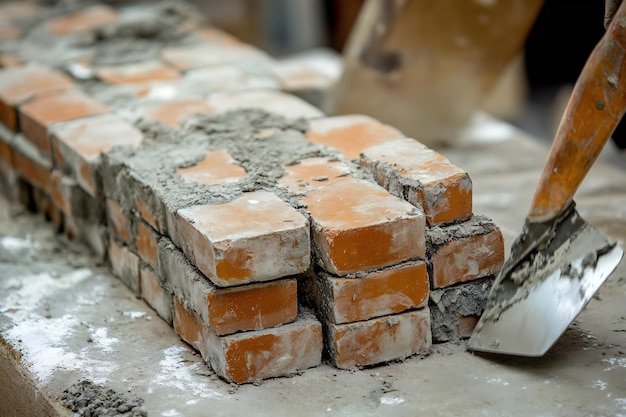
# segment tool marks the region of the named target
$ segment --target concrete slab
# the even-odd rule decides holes
[[[113,390],[129,403],[141,397],[146,415],[167,417],[186,416],[361,416],[414,415],[553,416],[626,415],[626,275],[622,264],[552,349],[542,358],[521,358],[475,355],[466,351],[464,343],[435,345],[431,355],[358,371],[340,371],[326,364],[293,377],[267,380],[255,385],[232,386],[219,379],[185,343],[152,310],[91,257],[84,247],[75,245],[54,233],[51,225],[0,200],[0,389],[0,406],[0,416],[68,416],[73,414],[61,405],[64,392],[84,379]],[[474,212],[491,217],[503,230],[507,248],[519,232],[548,149],[510,126],[483,118],[452,147],[438,150],[468,172],[474,183]],[[626,172],[600,163],[593,169],[576,199],[581,213],[586,219],[623,243],[626,238]]]

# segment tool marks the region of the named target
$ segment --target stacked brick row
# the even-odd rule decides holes
[[[319,89],[327,79],[306,68],[300,70],[291,62],[284,66],[257,49],[195,20],[193,11],[166,3],[116,9],[98,4],[73,10],[38,7],[33,3],[15,2],[0,7],[0,54],[0,178],[5,194],[44,214],[62,231],[83,241],[108,261],[114,274],[147,303],[226,380],[241,383],[290,374],[321,364],[323,350],[332,365],[347,369],[378,364],[429,351],[431,343],[467,337],[480,313],[491,279],[501,266],[503,255],[502,235],[489,219],[471,214],[471,178],[441,155],[376,120],[360,115],[326,117],[318,108],[290,93]],[[131,50],[131,63],[118,48],[122,40],[141,47]],[[39,47],[45,38],[53,53]],[[180,17],[169,26],[164,18]]]

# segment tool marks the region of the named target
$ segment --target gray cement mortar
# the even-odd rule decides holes
[[[487,298],[492,286],[494,277],[488,277],[473,282],[461,284],[453,287],[431,290],[430,292],[429,303],[431,314],[431,326],[433,341],[437,343],[452,341],[457,342],[466,337],[459,333],[459,320],[463,317],[472,316],[478,318],[484,311]]]
[[[144,400],[140,398],[130,399],[125,395],[116,392],[115,390],[98,385],[88,380],[82,380],[64,391],[61,401],[66,407],[82,416],[97,417],[146,417],[149,415],[142,407]]]

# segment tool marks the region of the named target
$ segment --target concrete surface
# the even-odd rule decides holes
[[[343,371],[324,365],[292,377],[265,381],[257,385],[231,386],[215,376],[195,352],[177,338],[173,330],[100,265],[84,249],[55,234],[50,224],[0,200],[0,416],[72,416],[59,400],[74,383],[86,379],[111,389],[130,400],[141,398],[148,416],[392,416],[626,416],[626,264],[625,260],[551,350],[543,358],[521,358],[480,355],[466,352],[464,343],[436,345],[429,356],[358,371]],[[469,172],[474,184],[474,212],[490,216],[502,229],[507,247],[519,233],[547,152],[547,146],[504,123],[480,117],[450,148],[438,149],[453,162]],[[580,214],[619,242],[626,240],[626,172],[600,159],[575,197]]]

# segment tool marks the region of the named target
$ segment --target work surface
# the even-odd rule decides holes
[[[430,356],[352,372],[323,365],[292,377],[264,381],[257,385],[232,386],[217,378],[196,353],[181,340],[143,301],[138,299],[101,265],[97,265],[83,247],[55,234],[48,223],[0,200],[0,401],[0,416],[20,416],[73,415],[59,404],[64,391],[79,381],[90,380],[131,401],[141,398],[149,416],[361,416],[472,415],[495,416],[626,416],[626,264],[625,260],[552,349],[543,358],[520,358],[477,355],[466,351],[464,343],[435,345]],[[474,212],[491,217],[503,232],[507,249],[520,230],[549,148],[508,125],[488,118],[480,118],[448,148],[438,149],[456,165],[468,170],[474,186]],[[626,171],[599,160],[575,197],[580,215],[621,243],[626,242]]]

